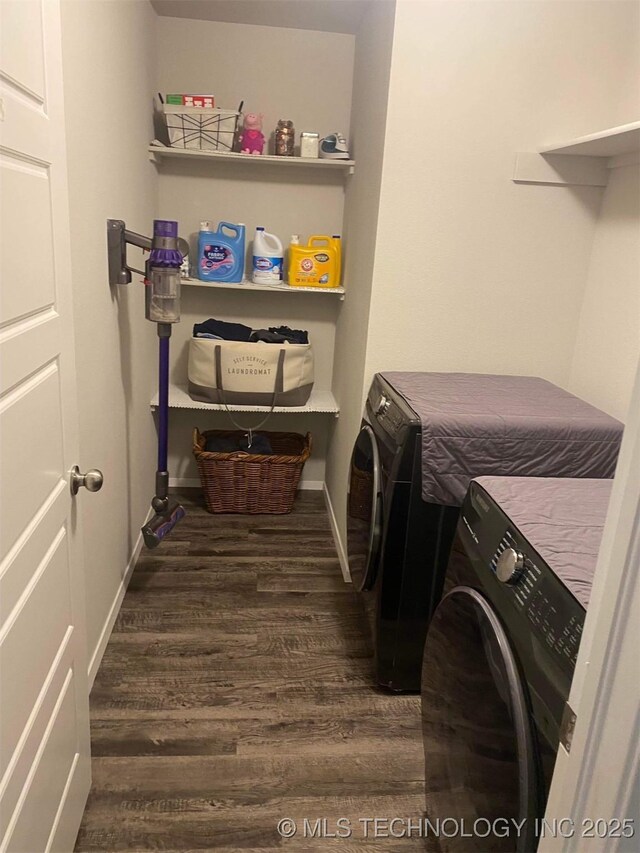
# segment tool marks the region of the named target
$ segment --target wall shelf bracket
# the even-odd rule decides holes
[[[521,152],[516,154],[514,171],[512,180],[516,183],[567,186],[590,186],[603,187],[607,185],[609,173],[606,160],[602,157],[592,156],[576,156],[561,154],[548,154],[529,152]]]
[[[640,120],[559,143],[542,147],[536,152],[517,153],[513,178],[516,183],[575,186],[594,186],[603,187],[607,185],[610,170],[637,163],[640,152]]]

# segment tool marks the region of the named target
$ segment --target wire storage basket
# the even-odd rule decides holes
[[[205,450],[208,438],[239,440],[247,434],[242,431],[209,430],[202,433],[196,428],[193,434],[193,451],[198,468],[207,510],[211,513],[282,514],[291,512],[304,465],[311,453],[312,441],[310,432],[304,435],[288,432],[260,432],[269,439],[273,453],[268,455],[252,454],[243,451],[225,452],[213,452]]]
[[[229,152],[233,150],[239,115],[238,111],[215,108],[210,109],[169,105],[165,104],[163,108],[170,143],[170,147],[190,149]]]

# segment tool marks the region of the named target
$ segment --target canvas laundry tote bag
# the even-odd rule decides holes
[[[191,398],[198,401],[228,405],[295,406],[305,405],[310,396],[314,380],[314,368],[311,344],[278,344],[258,342],[230,341],[193,337],[190,341],[188,368],[188,388]]]

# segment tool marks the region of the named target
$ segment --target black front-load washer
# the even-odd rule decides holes
[[[563,723],[610,494],[611,481],[544,478],[485,478],[472,482],[462,508],[446,576],[444,596],[432,617],[425,644],[421,691],[425,768],[426,816],[434,827],[446,817],[457,830],[437,839],[441,853],[529,853],[536,850]]]
[[[418,691],[420,687],[420,670],[426,630],[431,613],[440,598],[444,574],[459,512],[458,508],[423,502],[421,495],[421,419],[384,378],[377,373],[370,389],[360,430],[351,459],[347,516],[349,565],[354,586],[363,593],[375,649],[375,676],[377,683],[394,691]]]
[[[349,561],[356,586],[367,594],[375,646],[376,678],[379,683],[397,691],[419,690],[423,643],[429,621],[440,596],[448,556],[460,507],[472,479],[482,475],[583,478],[612,478],[624,425],[599,410],[540,377],[420,372],[376,374],[367,399],[364,417],[351,460],[347,523]]]

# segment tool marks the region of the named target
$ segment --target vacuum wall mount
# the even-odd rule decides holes
[[[127,230],[124,220],[107,219],[108,270],[110,286],[129,284],[132,279],[132,272],[146,275],[145,271],[130,267],[127,263],[127,244],[150,251],[152,246],[152,240],[146,236]]]

